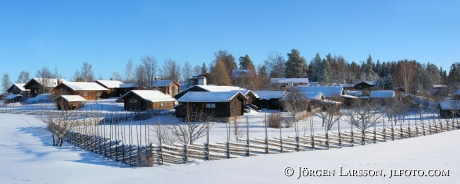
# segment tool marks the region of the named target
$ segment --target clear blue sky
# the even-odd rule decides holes
[[[130,58],[137,65],[144,54],[154,56],[160,63],[169,58],[181,63],[188,61],[193,65],[205,62],[209,64],[218,50],[228,50],[236,59],[248,53],[256,65],[266,59],[269,52],[278,52],[284,55],[295,47],[309,62],[318,52],[323,58],[326,54],[341,55],[349,62],[358,62],[365,61],[370,53],[375,61],[394,61],[402,59],[414,59],[422,63],[431,62],[446,69],[454,62],[460,62],[460,0],[436,0],[430,1],[410,0],[360,0],[312,1],[232,0],[164,1],[22,1],[1,1],[0,8],[0,74],[8,73],[13,83],[22,69],[34,76],[37,70],[46,65],[52,72],[56,67],[65,79],[69,80],[85,61],[92,64],[96,79],[100,76],[108,80],[114,71],[124,74],[125,65]]]

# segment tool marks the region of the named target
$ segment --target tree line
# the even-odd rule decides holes
[[[186,83],[194,74],[209,73],[208,83],[218,85],[235,85],[254,90],[271,90],[270,78],[308,78],[312,82],[318,82],[322,85],[345,84],[352,84],[363,81],[376,81],[380,88],[391,90],[399,87],[409,93],[424,92],[431,89],[433,85],[439,84],[448,85],[452,91],[460,88],[460,64],[456,62],[451,65],[449,72],[433,63],[420,63],[415,60],[381,61],[375,61],[370,54],[366,61],[356,62],[348,62],[342,55],[333,55],[329,53],[323,57],[318,53],[308,61],[297,49],[293,49],[285,55],[277,52],[268,53],[267,58],[256,66],[249,55],[240,56],[238,59],[226,50],[220,50],[214,53],[215,59],[208,63],[204,62],[200,65],[193,65],[189,62],[178,62],[169,58],[165,59],[162,64],[153,56],[146,55],[141,57],[140,62],[135,64],[131,58],[126,64],[124,73],[113,72],[110,79],[131,83],[135,82],[148,89],[153,88],[152,83],[155,78],[168,79]],[[84,62],[82,68],[76,70],[70,81],[95,81],[94,72],[90,63]],[[52,73],[46,66],[36,72],[35,77],[44,78],[62,78],[57,69]],[[26,83],[30,78],[30,73],[22,70],[15,82],[20,83]],[[11,79],[6,72],[2,79],[2,88],[5,92],[12,84]]]

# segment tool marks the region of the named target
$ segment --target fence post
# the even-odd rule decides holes
[[[228,160],[230,157],[230,147],[229,142],[226,142],[226,156]]]
[[[187,157],[187,144],[184,144],[183,147],[183,155],[184,153],[183,162],[186,163],[187,163],[188,158]]]

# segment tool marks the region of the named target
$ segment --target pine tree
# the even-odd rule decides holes
[[[207,73],[207,69],[208,70],[204,61],[201,68],[201,73]]]
[[[307,77],[307,66],[305,58],[301,57],[299,51],[295,49],[292,49],[291,53],[288,53],[288,60],[286,63],[286,69],[285,74],[287,78],[296,78]]]

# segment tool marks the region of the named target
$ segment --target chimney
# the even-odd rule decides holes
[[[62,79],[57,79],[57,84],[58,86],[61,82],[62,84]]]
[[[207,85],[206,77],[201,75],[201,76],[198,77],[198,85]]]

